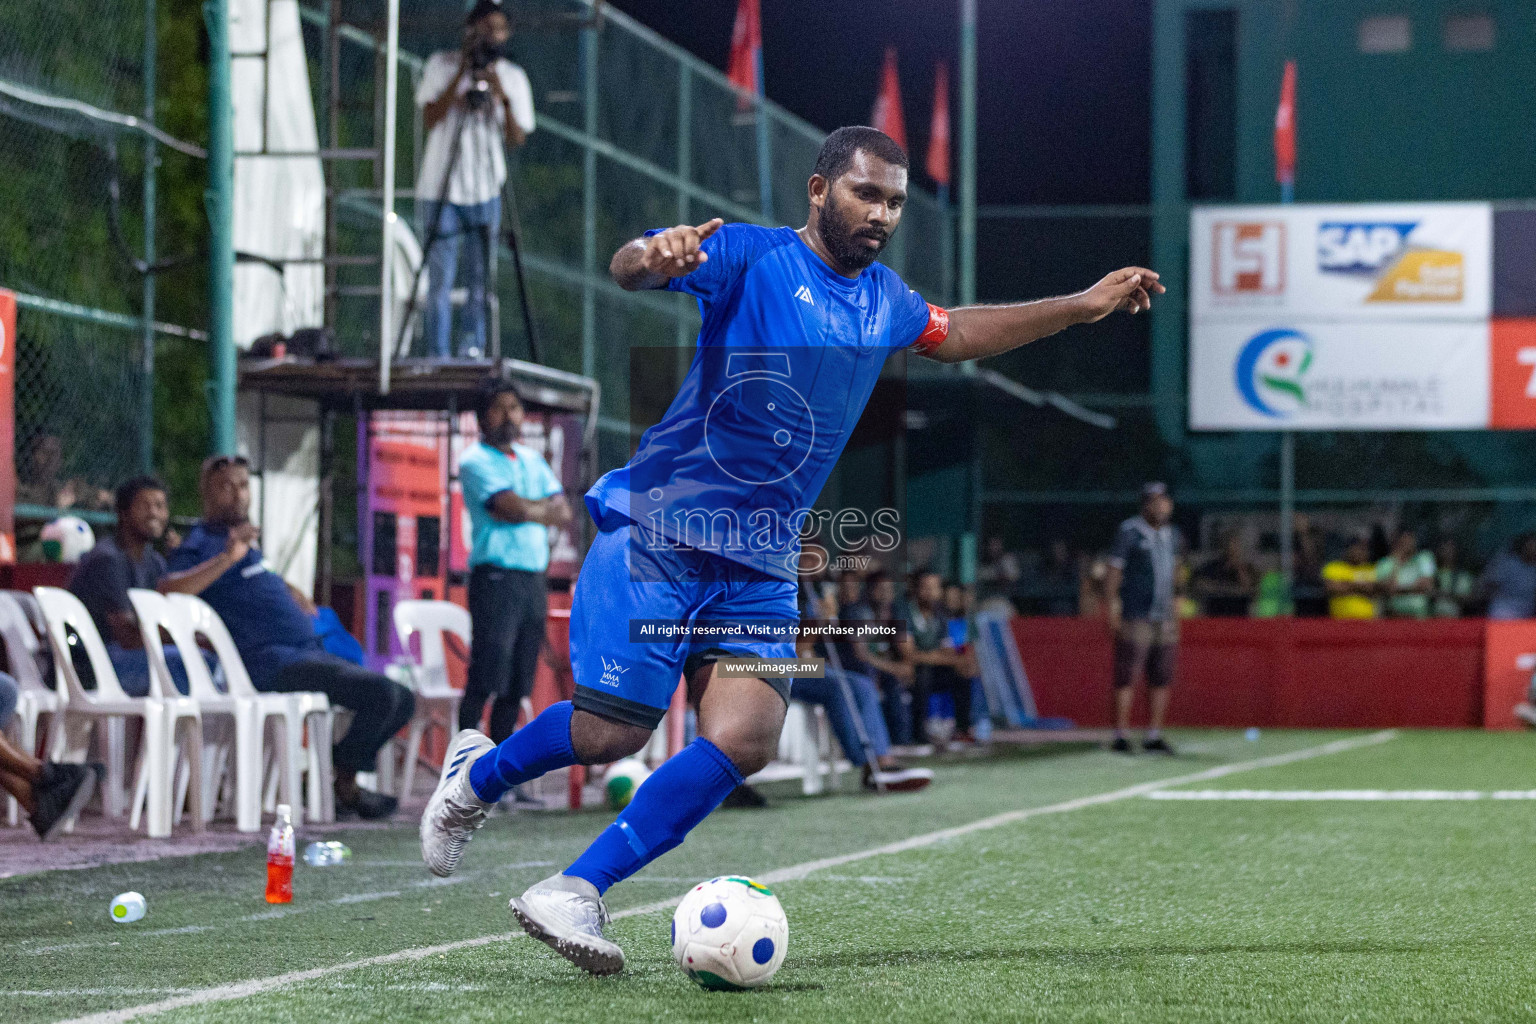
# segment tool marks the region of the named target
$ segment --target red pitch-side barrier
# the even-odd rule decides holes
[[[1177,688],[1170,710],[1171,724],[1188,726],[1302,728],[1520,728],[1510,709],[1524,698],[1533,667],[1521,656],[1536,653],[1536,620],[1491,623],[1480,620],[1391,620],[1354,622],[1319,619],[1189,619],[1183,625]],[[1110,633],[1101,621],[1083,619],[1018,617],[1012,627],[1042,716],[1067,716],[1086,728],[1112,725],[1110,680],[1113,654]],[[1144,695],[1138,695],[1137,718],[1144,721]]]

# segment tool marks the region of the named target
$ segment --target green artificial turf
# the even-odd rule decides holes
[[[789,957],[769,988],[744,994],[701,992],[670,962],[666,910],[624,918],[610,927],[630,961],[619,978],[591,979],[524,936],[408,961],[342,971],[249,997],[174,1010],[148,1019],[166,1022],[469,1021],[977,1021],[1536,1021],[1536,946],[1531,894],[1536,802],[1308,803],[1156,801],[1137,796],[1048,814],[818,871],[774,885],[791,922]],[[262,902],[262,855],[258,850],[13,878],[0,885],[0,1020],[22,1024],[150,1003],[185,991],[513,930],[505,899],[569,861],[610,816],[526,814],[493,819],[472,843],[459,874],[443,883],[419,867],[414,824],[348,835],[355,857],[344,867],[296,870],[294,904],[276,911]],[[769,811],[717,812],[686,844],[609,894],[614,912],[681,895],[694,880],[727,873],[758,874],[1011,812],[1330,742],[1342,734],[1266,732],[1256,744],[1230,733],[1180,733],[1185,754],[1171,761],[1083,750],[937,763],[938,782],[921,795],[777,800]],[[1406,733],[1382,745],[1185,784],[1184,788],[1325,789],[1528,789],[1536,787],[1536,741],[1524,734]],[[111,923],[107,903],[126,888],[145,893],[150,915],[134,926]]]

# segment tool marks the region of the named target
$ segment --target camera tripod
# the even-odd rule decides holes
[[[464,109],[459,114],[450,143],[447,162],[422,250],[422,257],[415,270],[392,350],[398,352],[405,338],[416,309],[421,277],[430,259],[433,247],[442,239],[443,211],[461,155],[464,129],[472,117],[489,119],[491,128],[497,129],[490,109],[491,101],[489,84],[476,77],[463,97]],[[524,326],[533,363],[543,362],[531,310],[520,245],[520,224],[509,172],[501,187],[506,238],[511,253]],[[490,335],[493,324],[491,296],[494,290],[493,265],[493,246],[490,229],[483,225],[476,229],[480,244],[482,265],[485,277],[483,321],[486,334],[486,355],[490,350]],[[470,71],[477,74],[489,68],[494,73],[495,54],[477,50],[472,56]],[[450,88],[458,88],[456,77]]]

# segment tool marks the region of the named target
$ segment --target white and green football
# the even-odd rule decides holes
[[[778,899],[768,887],[743,876],[726,876],[699,883],[684,896],[675,913],[672,924],[672,952],[678,964],[699,986],[711,990],[736,990],[758,987],[769,981],[781,966],[787,949],[788,922]]]

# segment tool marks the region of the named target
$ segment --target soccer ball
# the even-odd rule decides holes
[[[626,758],[611,765],[605,774],[604,785],[607,803],[616,810],[622,809],[628,805],[637,789],[650,776],[650,771],[643,762],[636,758]]]
[[[695,886],[683,899],[675,912],[672,924],[672,952],[678,964],[697,984],[708,990],[736,990],[757,987],[769,981],[781,966],[787,949],[788,921],[777,898],[767,887],[746,877],[732,876],[712,879]]]
[[[70,564],[77,563],[83,555],[92,549],[95,543],[94,532],[88,523],[76,516],[62,516],[45,525],[40,534],[45,557],[50,560]]]

